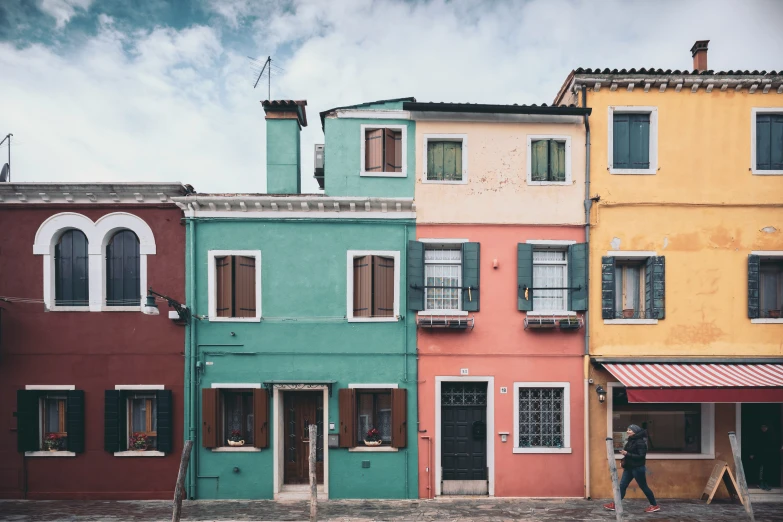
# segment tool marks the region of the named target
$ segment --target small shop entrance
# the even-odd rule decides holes
[[[323,392],[313,392],[287,391],[283,392],[284,404],[284,437],[283,441],[284,471],[284,484],[309,484],[309,426],[314,423],[318,426],[318,438],[316,444],[316,478],[318,484],[323,484],[324,451],[323,446]]]
[[[466,382],[443,382],[441,386],[441,491],[443,495],[488,495],[487,444],[487,382]]]
[[[741,405],[741,451],[743,465],[749,487],[758,487],[762,478],[770,488],[780,488],[783,482],[781,462],[783,439],[781,435],[783,431],[783,405],[776,403],[749,403]],[[767,427],[767,431],[763,432],[761,427],[764,423]]]

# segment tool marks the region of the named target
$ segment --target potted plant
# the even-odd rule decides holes
[[[634,309],[623,309],[622,314],[624,319],[630,319],[634,317],[635,311]]]
[[[135,451],[146,451],[150,443],[150,437],[143,433],[139,432],[134,432],[130,438],[129,443],[129,449]]]
[[[780,318],[781,316],[781,310],[777,309],[773,309],[775,310],[769,310],[768,313],[769,318]]]
[[[371,428],[367,433],[364,439],[364,444],[368,446],[380,446],[382,443],[380,432],[376,428]]]
[[[227,441],[230,446],[242,446],[246,443],[241,437],[241,430],[232,430],[231,435]]]
[[[43,442],[44,449],[53,452],[62,450],[64,445],[64,438],[55,433],[47,434]]]

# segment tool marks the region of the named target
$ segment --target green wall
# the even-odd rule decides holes
[[[201,389],[217,382],[262,382],[270,380],[336,380],[325,425],[332,423],[339,427],[338,389],[359,383],[395,383],[408,390],[408,447],[389,453],[353,452],[340,448],[329,449],[329,498],[417,498],[416,368],[416,336],[414,315],[389,323],[347,323],[346,318],[347,250],[394,250],[400,252],[400,313],[405,315],[406,240],[416,238],[413,223],[396,221],[312,220],[197,219],[189,225],[187,258],[189,302],[195,302],[194,314],[208,315],[207,254],[209,250],[261,250],[262,298],[262,322],[254,323],[194,321],[187,335],[188,361],[194,354],[202,369],[196,373],[197,391],[191,404],[189,387],[186,394],[186,430],[192,417],[191,406],[195,406],[195,448],[191,468],[197,476],[196,498],[209,499],[273,498],[274,419],[270,403],[270,447],[261,451],[236,453],[214,452],[201,446]],[[370,461],[370,468],[362,468],[362,461]]]
[[[267,141],[267,194],[296,194],[301,193],[300,150],[300,127],[297,119],[266,119],[267,131],[266,137]]]

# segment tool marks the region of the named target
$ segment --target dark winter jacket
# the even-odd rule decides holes
[[[623,449],[627,452],[622,462],[623,468],[630,469],[644,466],[646,462],[647,446],[647,434],[646,430],[643,430],[629,437]]]

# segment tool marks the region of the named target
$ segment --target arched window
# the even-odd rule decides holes
[[[122,230],[114,235],[106,247],[106,306],[140,306],[140,247],[139,240],[135,233],[129,230]]]
[[[63,234],[55,247],[55,305],[60,306],[88,306],[89,299],[88,241],[83,231],[72,229]]]

